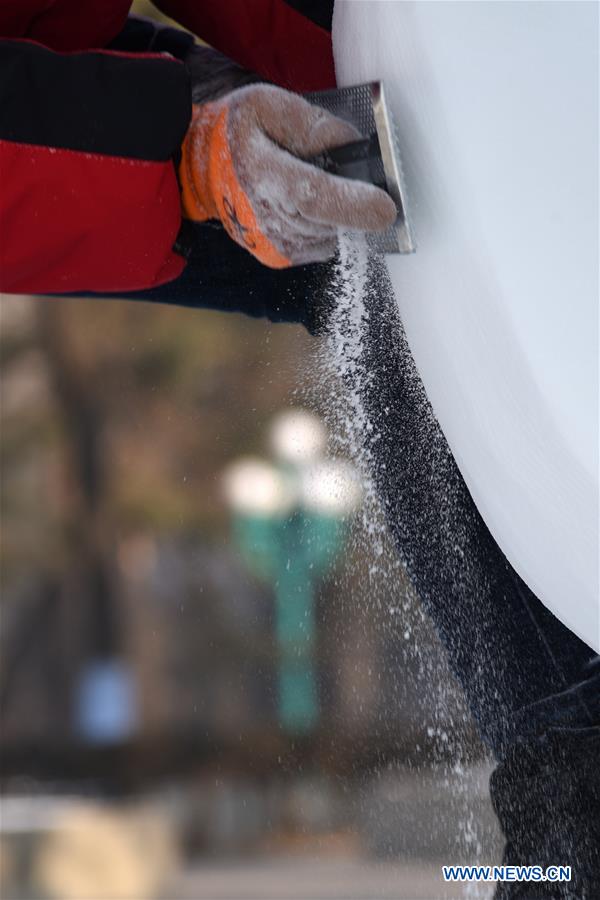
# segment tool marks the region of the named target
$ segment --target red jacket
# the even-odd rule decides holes
[[[124,30],[132,0],[0,0],[0,51],[2,78],[0,85],[0,290],[15,293],[123,292],[144,289],[170,281],[181,273],[186,261],[173,249],[181,226],[180,199],[175,163],[191,116],[189,76],[181,62],[161,51],[160,42],[126,51],[106,49]],[[281,86],[300,91],[330,87],[334,82],[330,35],[331,4],[299,0],[163,0],[156,4],[195,34],[231,58]],[[181,34],[183,48],[192,39]],[[311,8],[310,18],[302,9]]]

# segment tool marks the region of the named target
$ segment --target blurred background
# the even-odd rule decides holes
[[[403,576],[356,456],[337,434],[346,415],[343,390],[327,365],[327,348],[295,326],[274,326],[237,316],[121,301],[3,297],[0,302],[1,599],[0,604],[0,893],[4,900],[179,900],[267,898],[437,898],[463,896],[460,886],[442,885],[439,866],[445,862],[496,860],[501,846],[486,791],[490,767],[434,637]],[[136,11],[155,15],[148,3],[135,3]]]
[[[120,301],[3,297],[0,306],[2,529],[1,657],[2,811],[0,829],[2,896],[6,898],[83,898],[444,897],[439,861],[494,858],[498,841],[486,795],[488,767],[434,639],[402,575],[355,460],[343,459],[323,420],[334,421],[340,392],[321,364],[325,348],[296,326],[272,326],[237,316]]]

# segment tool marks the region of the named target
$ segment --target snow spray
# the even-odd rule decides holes
[[[369,312],[378,301],[373,292],[372,266],[379,264],[363,239],[342,234],[332,289],[336,306],[329,332],[311,363],[310,386],[303,391],[323,409],[331,437],[332,451],[351,459],[360,471],[365,500],[350,537],[365,564],[361,572],[341,572],[340,577],[348,582],[347,604],[368,604],[394,638],[398,656],[392,661],[399,681],[414,679],[412,694],[418,704],[419,732],[427,736],[422,747],[418,742],[410,759],[395,769],[374,773],[370,782],[372,833],[380,832],[375,850],[408,856],[395,826],[389,827],[394,789],[391,784],[396,776],[423,788],[445,796],[432,820],[432,834],[420,835],[426,855],[438,841],[440,828],[455,836],[455,857],[475,861],[495,856],[483,850],[490,844],[497,850],[498,838],[485,793],[489,763],[483,760],[480,746],[476,751],[477,765],[471,766],[474,740],[470,714],[464,706],[430,626],[406,574],[411,568],[411,546],[393,548],[377,483],[386,478],[385,463],[377,449],[381,425],[365,402],[365,390],[373,379],[367,335]],[[433,480],[437,478],[442,513],[451,506],[442,495],[449,490],[446,457],[449,453],[424,392],[398,319],[386,322],[390,338],[399,349],[412,380],[409,389],[420,410],[418,427],[410,438],[420,446]],[[445,542],[455,550],[462,540],[459,523],[449,514],[441,529],[440,546],[431,549],[442,556]],[[384,709],[380,712],[382,736],[389,726]],[[482,573],[474,570],[469,576],[480,580]],[[373,817],[373,797],[380,812]]]

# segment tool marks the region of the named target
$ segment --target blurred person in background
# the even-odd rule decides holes
[[[334,179],[303,161],[354,136],[352,128],[291,93],[335,86],[330,33],[332,4],[295,0],[164,0],[156,5],[214,48],[199,47],[187,32],[128,17],[130,0],[5,0],[0,7],[1,52],[4,65],[0,102],[1,197],[0,288],[11,293],[115,296],[237,311],[278,321],[298,321],[314,333],[325,330],[331,311],[327,290],[338,229],[382,230],[396,218],[392,201],[376,188]],[[500,762],[492,780],[493,800],[507,838],[506,863],[573,865],[573,883],[556,887],[556,896],[593,897],[600,891],[597,668],[591,651],[553,619],[510,569],[477,514],[452,461],[445,476],[458,485],[456,506],[476,559],[492,588],[484,597],[454,577],[454,555],[440,539],[444,519],[435,485],[415,438],[423,413],[395,327],[392,293],[382,276],[368,340],[374,376],[367,386],[376,458],[386,460],[380,487],[393,531],[411,563],[411,577],[439,632],[486,741]],[[501,896],[549,896],[545,884],[504,886]]]

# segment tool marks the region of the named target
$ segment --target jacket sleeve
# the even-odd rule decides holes
[[[230,239],[224,229],[210,222],[196,223],[184,222],[180,238],[188,263],[181,276],[168,284],[120,295],[122,299],[139,300],[226,312],[238,312],[256,318],[266,318],[275,323],[296,323],[304,325],[313,335],[327,332],[337,300],[336,275],[338,265],[336,260],[273,270],[263,265],[242,247]]]
[[[331,24],[334,0],[154,0],[156,6],[215,48],[245,68],[257,73],[263,78],[285,88],[299,92],[324,89],[336,86],[331,39]]]
[[[181,222],[179,189],[174,165],[191,116],[190,78],[181,62],[159,51],[141,54],[111,50],[61,54],[27,40],[0,40],[3,77],[0,83],[0,290],[17,293],[121,292],[151,287],[176,278],[184,268],[184,259],[173,250]]]

